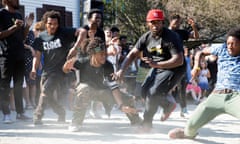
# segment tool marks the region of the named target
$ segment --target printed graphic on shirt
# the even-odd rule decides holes
[[[45,50],[49,50],[56,49],[62,47],[61,41],[58,37],[58,39],[52,41],[44,42],[43,43],[43,49]]]
[[[148,52],[154,55],[158,56],[162,54],[163,54],[163,50],[161,45],[162,41],[161,37],[160,39],[156,40],[154,40],[150,41],[150,42],[147,48]]]

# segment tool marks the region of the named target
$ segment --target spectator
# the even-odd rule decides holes
[[[204,58],[203,61],[200,62],[200,70],[198,78],[199,82],[198,80],[198,85],[199,85],[202,91],[202,96],[205,97],[207,93],[207,92],[209,89],[209,84],[208,79],[211,77],[209,69],[207,68],[207,64]]]
[[[195,79],[193,79],[192,78],[191,83],[188,83],[186,89],[186,94],[190,93],[195,103],[195,104],[199,104],[200,102],[201,96],[202,98],[202,93],[201,89],[198,85],[198,81],[196,77]]]
[[[3,9],[0,9],[0,39],[2,40],[4,39],[7,43],[8,49],[4,56],[4,60],[2,70],[1,68],[2,73],[0,83],[1,103],[2,111],[4,116],[3,121],[5,123],[11,123],[12,121],[10,117],[9,100],[10,89],[9,84],[10,86],[11,77],[13,77],[14,84],[13,93],[14,93],[15,105],[17,114],[16,119],[21,120],[25,120],[30,118],[24,114],[23,99],[22,93],[23,89],[22,87],[24,75],[24,45],[23,43],[29,31],[29,27],[32,25],[34,17],[33,13],[31,13],[26,17],[24,21],[20,13],[17,11],[19,7],[19,0],[2,0]]]

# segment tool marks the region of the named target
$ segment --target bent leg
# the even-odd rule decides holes
[[[153,119],[154,116],[157,111],[159,105],[160,97],[161,96],[148,96],[147,98],[146,96],[145,107],[145,111],[143,117],[144,117],[143,124],[144,126],[152,128],[150,127],[152,127],[152,123]]]
[[[224,113],[224,98],[221,96],[223,95],[215,94],[211,94],[207,99],[207,100],[198,105],[198,106],[191,116],[187,123],[187,125],[185,128],[184,132],[186,136],[192,138],[196,136],[197,134],[197,130],[206,124],[217,116],[223,113]]]
[[[72,120],[72,124],[75,125],[82,125],[82,124],[84,120],[87,109],[91,99],[90,96],[90,91],[91,91],[90,87],[86,84],[81,83],[77,88],[77,95],[74,102],[73,113]]]
[[[226,113],[231,115],[239,119],[240,119],[240,110],[239,112],[240,106],[240,94],[239,92],[236,92],[232,93],[233,94],[227,96],[226,98],[225,107],[225,111]]]

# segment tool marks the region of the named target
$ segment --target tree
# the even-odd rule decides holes
[[[183,0],[185,1],[179,0],[169,0],[167,4],[166,5],[166,9],[170,15],[170,13],[179,13],[184,18],[190,17],[194,18],[198,25],[200,29],[200,35],[201,39],[212,42],[224,36],[229,29],[238,25],[239,25],[240,21],[240,13],[238,12],[240,8],[240,1],[236,0],[203,0],[199,1],[191,0]]]
[[[172,13],[178,13],[183,19],[183,28],[189,29],[189,26],[186,22],[186,18],[191,17],[196,21],[199,28],[200,37],[201,41],[210,42],[218,40],[224,36],[229,29],[236,26],[240,24],[240,13],[238,12],[240,8],[240,1],[236,0],[203,0],[199,1],[193,0],[113,0],[105,6],[105,12],[111,14],[112,21],[108,21],[107,25],[113,24],[118,26],[121,30],[121,33],[125,34],[135,42],[143,33],[147,31],[146,26],[145,18],[148,11],[153,8],[158,8],[163,10],[167,19]],[[166,21],[166,26],[168,26],[168,21]]]
[[[146,27],[146,20],[145,20],[148,10],[154,7],[162,8],[160,7],[162,7],[161,3],[152,1],[150,0],[112,0],[111,3],[107,3],[105,6],[105,15],[107,12],[108,17],[112,18],[111,19],[109,23],[109,19],[105,21],[104,25],[114,25],[118,26],[121,30],[121,33],[127,35],[129,40],[130,39],[133,43],[134,42],[147,30]],[[108,15],[111,14],[111,16]]]

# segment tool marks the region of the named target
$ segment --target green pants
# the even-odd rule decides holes
[[[232,92],[234,93],[222,94],[216,94],[214,93],[210,94],[208,98],[198,106],[187,123],[187,126],[186,126],[184,131],[185,135],[189,137],[195,137],[193,136],[197,135],[197,130],[206,124],[217,116],[221,114],[228,114],[240,119],[240,110],[239,112],[240,106],[240,92]]]

